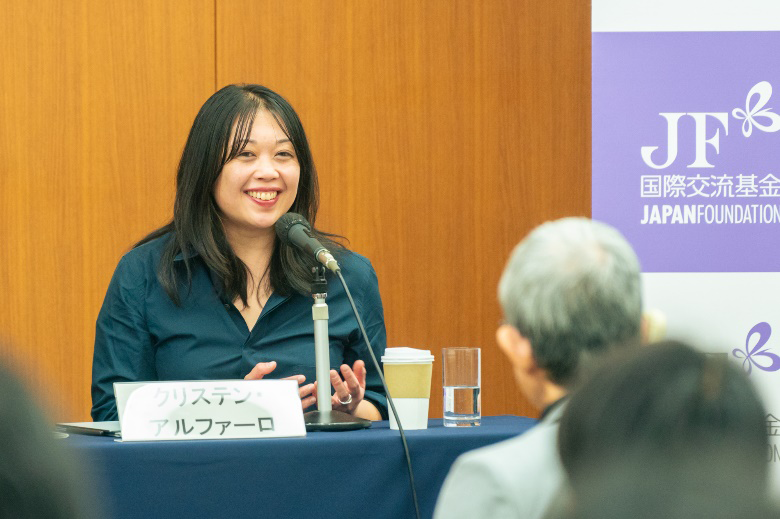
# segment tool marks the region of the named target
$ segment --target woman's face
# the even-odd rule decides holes
[[[246,147],[234,158],[225,164],[216,181],[214,189],[215,200],[222,214],[222,221],[228,236],[239,234],[247,235],[271,232],[276,221],[291,208],[296,197],[300,175],[300,166],[292,144],[272,115],[266,110],[260,110],[256,115]]]

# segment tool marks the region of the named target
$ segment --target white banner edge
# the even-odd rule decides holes
[[[729,0],[592,0],[591,32],[695,32],[780,31],[780,3],[776,0],[743,0],[739,3]]]

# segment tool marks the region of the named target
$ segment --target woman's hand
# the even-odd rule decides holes
[[[305,409],[316,403],[315,384],[309,384],[301,386],[305,380],[305,376],[301,374],[283,378],[286,380],[296,380],[299,386],[299,395],[301,399],[302,408]],[[259,380],[273,371],[278,364],[274,361],[269,362],[261,362],[256,364],[253,368],[244,378],[246,380]]]
[[[366,370],[363,360],[357,360],[354,364],[352,370],[348,365],[342,364],[340,368],[343,377],[343,381],[336,370],[330,370],[330,376],[331,384],[335,391],[332,397],[332,405],[333,409],[348,413],[353,414],[364,397],[365,389]]]
[[[340,368],[343,380],[336,370],[330,370],[330,380],[335,392],[332,396],[332,409],[348,413],[363,418],[371,420],[381,420],[381,414],[371,402],[364,400],[366,380],[366,369],[363,360],[357,360],[351,369],[347,364],[342,364]],[[316,382],[314,392],[316,396]]]

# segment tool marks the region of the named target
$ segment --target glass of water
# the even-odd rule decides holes
[[[446,348],[442,349],[443,365],[443,393],[444,404],[443,421],[444,425],[449,427],[466,426],[480,426],[481,412],[481,400],[480,396],[481,380],[481,348]]]

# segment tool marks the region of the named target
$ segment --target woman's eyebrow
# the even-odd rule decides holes
[[[291,141],[289,138],[283,138],[276,141],[277,146],[279,144],[280,144],[292,142]],[[250,139],[246,141],[249,145],[249,143],[253,144],[257,144],[257,143],[254,139]]]

